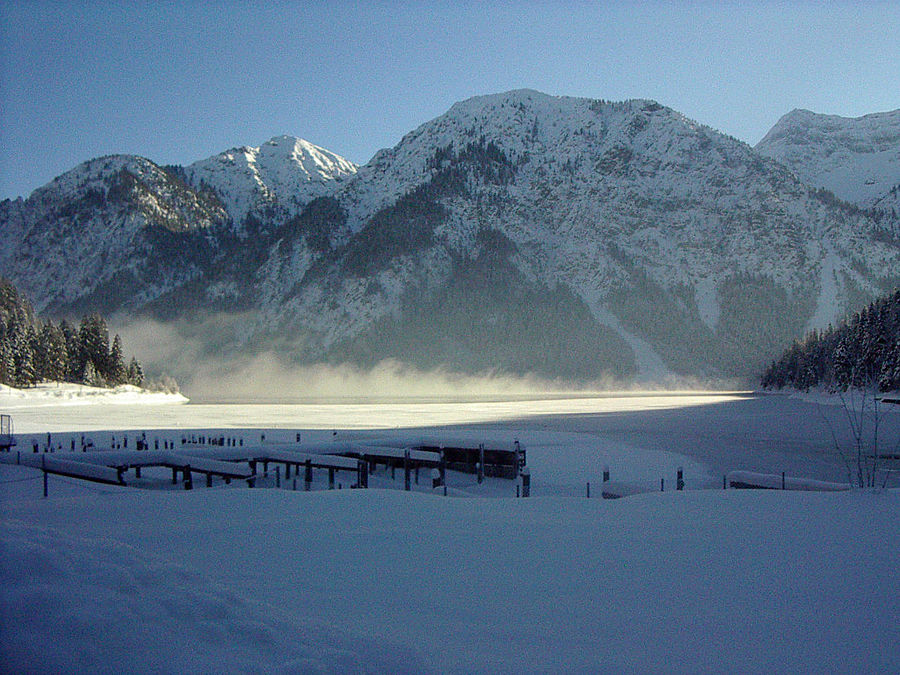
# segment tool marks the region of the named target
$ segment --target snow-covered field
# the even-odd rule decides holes
[[[51,475],[48,500],[42,498],[40,473],[22,466],[0,464],[0,576],[0,663],[11,672],[892,672],[900,670],[900,595],[896,591],[897,542],[900,538],[900,490],[827,493],[721,490],[721,474],[729,470],[780,472],[826,480],[847,478],[831,448],[830,424],[842,438],[840,407],[783,396],[681,394],[502,402],[297,405],[92,405],[12,408],[21,451],[50,439],[66,448],[73,434],[89,433],[100,446],[143,431],[151,438],[175,438],[193,429],[219,429],[234,435],[289,441],[301,432],[304,441],[384,435],[413,437],[423,434],[523,442],[533,478],[531,499],[501,498],[504,480],[451,492],[467,499],[385,489],[297,492],[274,489],[143,490],[93,485]],[[665,476],[668,490],[612,501],[585,498],[585,481],[599,483],[603,465],[609,465],[614,479],[652,486]],[[900,440],[900,415],[892,409],[883,416],[882,438]],[[684,466],[688,491],[672,492],[676,467]]]
[[[113,389],[102,388],[70,383],[43,383],[27,389],[18,389],[0,384],[0,409],[13,408],[32,408],[38,406],[87,405],[102,404],[136,405],[140,404],[151,405],[187,403],[188,399],[179,393],[152,392],[129,385],[121,385]]]

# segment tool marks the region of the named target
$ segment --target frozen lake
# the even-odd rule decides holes
[[[216,430],[282,430],[286,439],[301,431],[304,439],[357,438],[376,433],[471,435],[478,438],[519,439],[529,450],[529,464],[535,471],[536,487],[545,482],[545,489],[565,492],[597,478],[604,464],[609,464],[615,478],[632,480],[671,475],[677,465],[685,465],[690,484],[700,487],[716,485],[724,472],[737,469],[797,475],[824,480],[846,480],[846,469],[835,449],[835,437],[842,448],[853,447],[843,407],[785,395],[718,393],[614,393],[588,397],[506,401],[265,404],[190,404],[184,405],[108,404],[50,406],[11,409],[18,435],[70,432],[137,431],[205,429]],[[882,448],[896,451],[900,440],[900,411],[897,406],[884,406],[879,435]]]

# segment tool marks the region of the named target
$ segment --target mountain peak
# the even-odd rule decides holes
[[[257,207],[279,200],[286,206],[299,207],[316,197],[322,196],[331,190],[331,185],[357,173],[357,165],[336,154],[303,139],[288,135],[278,135],[257,147],[247,146],[231,149],[192,164],[186,168],[186,173],[194,184],[206,183],[222,195],[231,216],[239,221]]]
[[[816,187],[826,188],[842,199],[866,208],[884,206],[884,200],[892,189],[900,183],[900,110],[868,114],[854,118],[818,113],[802,109],[795,109],[783,116],[755,147],[757,151],[788,166],[804,181]]]

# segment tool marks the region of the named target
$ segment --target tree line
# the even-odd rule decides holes
[[[796,341],[779,360],[772,363],[762,376],[761,383],[764,388],[791,387],[802,390],[823,386],[836,390],[876,387],[879,392],[900,391],[900,289],[890,295],[875,301],[836,328],[829,326],[827,330],[810,332],[802,341]]]
[[[97,386],[116,386],[122,384],[143,385],[144,379],[142,367],[133,356],[126,366],[120,335],[115,335],[111,345],[106,321],[98,314],[85,315],[77,326],[62,319],[58,324],[36,317],[30,302],[7,280],[0,276],[0,383],[11,386],[26,387],[45,381],[69,382]]]

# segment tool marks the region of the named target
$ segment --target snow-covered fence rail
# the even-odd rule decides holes
[[[768,474],[745,471],[732,471],[725,476],[729,487],[737,489],[779,489],[799,491],[842,491],[851,489],[849,484],[822,481],[775,474]]]
[[[36,456],[32,454],[25,454],[18,457],[19,463],[22,465],[40,469],[46,473],[101,483],[117,485],[126,485],[121,469],[53,457],[43,454]]]

